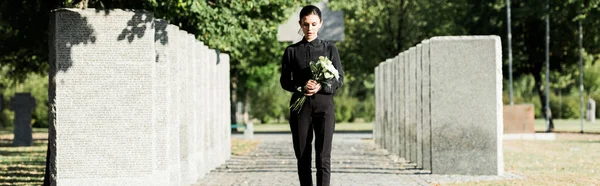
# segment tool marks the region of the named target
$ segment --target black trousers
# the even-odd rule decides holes
[[[290,116],[290,127],[292,132],[293,142],[298,169],[299,181],[302,186],[308,186],[312,185],[311,165],[312,148],[313,132],[314,130],[316,156],[317,182],[317,186],[326,186],[330,185],[330,162],[333,136],[335,125],[335,115],[333,101],[333,95],[316,94],[307,98],[300,112],[295,111],[291,111]],[[292,99],[293,103],[300,95],[296,95]]]

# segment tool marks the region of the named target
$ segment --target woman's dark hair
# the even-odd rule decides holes
[[[320,20],[322,20],[321,13],[320,9],[317,7],[313,5],[307,5],[302,8],[300,12],[300,19],[301,21],[303,17],[308,16],[312,14],[316,15],[318,16]]]

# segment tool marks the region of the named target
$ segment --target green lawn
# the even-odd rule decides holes
[[[600,185],[600,135],[596,134],[558,133],[556,141],[515,140],[504,141],[503,145],[505,169],[506,172],[514,173],[524,177],[523,179],[496,181],[474,182],[442,184],[459,186],[468,185],[522,185],[526,186],[531,185]]]
[[[29,147],[12,147],[12,141],[13,137],[12,133],[12,129],[2,129],[0,132],[0,185],[42,185],[45,168],[47,144],[47,129],[35,129],[33,134],[34,142],[33,146]]]
[[[554,130],[560,132],[580,132],[581,130],[581,124],[580,120],[568,119],[570,120],[560,119],[555,119],[553,120],[554,124]],[[585,132],[600,133],[600,119],[593,123],[584,120],[583,125],[583,131]],[[536,119],[535,122],[535,130],[541,132],[546,131],[547,125],[545,120],[543,119]]]

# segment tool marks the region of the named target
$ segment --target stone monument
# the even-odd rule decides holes
[[[32,114],[36,106],[36,102],[34,97],[32,97],[30,93],[17,93],[11,98],[10,105],[10,109],[15,112],[14,125],[14,133],[13,146],[30,146],[33,144],[32,135]]]
[[[504,167],[502,151],[502,56],[501,42],[499,36],[458,36],[456,37],[435,37],[429,40],[430,55],[431,109],[431,129],[432,173],[437,174],[495,175],[503,175]]]
[[[156,185],[156,154],[153,118],[153,69],[156,62],[154,18],[152,13],[144,11],[131,11],[115,10],[105,11],[70,9],[53,10],[50,16],[49,40],[50,44],[49,60],[50,64],[49,83],[50,116],[49,137],[51,184],[56,185]]]
[[[593,123],[595,123],[596,103],[592,98],[589,98],[587,103],[586,112],[586,117],[587,121],[589,121]]]
[[[535,119],[534,116],[534,104],[519,104],[517,105],[504,105],[503,110],[503,128],[505,134],[512,133],[535,133],[534,124]]]

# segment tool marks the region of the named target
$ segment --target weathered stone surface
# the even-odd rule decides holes
[[[182,62],[181,43],[186,39],[181,37],[179,28],[173,25],[168,25],[167,28],[168,37],[169,41],[166,56],[168,60],[168,70],[169,76],[167,76],[168,81],[167,96],[168,110],[167,108],[168,128],[168,136],[167,141],[168,145],[168,159],[169,181],[169,185],[181,185],[180,174],[181,167],[180,150],[180,133],[181,119],[180,115],[182,108],[179,99],[180,101],[182,95],[180,93],[181,85],[179,77],[180,71],[180,66]]]
[[[155,50],[156,60],[153,67],[154,69],[152,76],[153,80],[152,88],[153,92],[153,112],[154,134],[155,166],[154,164],[155,170],[154,174],[155,183],[165,185],[169,182],[169,175],[167,167],[168,157],[168,139],[167,113],[168,106],[167,102],[168,82],[169,70],[168,72],[169,62],[170,62],[167,57],[168,53],[168,47],[170,46],[169,33],[167,29],[168,22],[164,20],[157,19],[154,20],[155,30]]]
[[[153,13],[141,11],[128,11],[114,10],[109,12],[92,10],[62,9],[52,12],[50,23],[50,82],[49,87],[50,125],[49,130],[50,168],[52,184],[67,185],[114,185],[118,184],[139,185],[150,185],[154,183],[153,175],[156,158],[154,139],[152,74],[155,60]]]
[[[431,170],[431,123],[430,92],[431,88],[430,79],[430,59],[429,40],[422,41],[422,73],[423,71],[422,79],[423,83],[422,90],[422,98],[423,112],[422,110],[423,118],[423,153],[423,169],[427,170]]]
[[[502,66],[500,37],[494,36],[470,36],[468,37],[435,37],[430,40],[431,80],[432,166],[432,173],[439,174],[500,175],[504,173],[502,150]]]
[[[417,168],[423,168],[423,159],[422,155],[423,145],[422,137],[423,133],[422,111],[422,88],[423,84],[422,79],[422,51],[422,44],[418,44],[416,47],[416,77],[417,82],[416,91],[416,121],[415,125],[416,129],[416,162]]]
[[[412,47],[407,51],[409,52],[410,72],[409,77],[410,75],[410,85],[409,92],[410,90],[409,109],[410,114],[409,117],[409,124],[410,128],[409,132],[410,150],[410,156],[408,157],[409,161],[413,163],[417,163],[417,122],[418,118],[417,113],[418,115],[417,106],[417,84],[418,86],[417,72],[418,68],[416,47]]]
[[[510,133],[535,133],[534,124],[534,104],[520,104],[518,105],[504,105],[503,110],[503,130],[505,134]]]
[[[36,102],[34,97],[32,97],[30,93],[17,93],[11,98],[10,105],[10,109],[14,111],[15,115],[14,121],[14,125],[13,134],[14,132],[13,146],[30,146],[33,144],[32,133],[32,114],[36,107]]]
[[[398,78],[399,82],[397,86],[399,90],[397,94],[398,100],[397,107],[399,107],[398,116],[399,116],[397,125],[399,129],[397,136],[399,140],[398,147],[398,157],[404,157],[405,148],[404,144],[406,143],[405,130],[406,130],[405,123],[405,113],[406,109],[405,104],[406,100],[405,95],[406,88],[405,90],[406,78],[405,67],[406,61],[405,63],[404,53],[398,54],[398,69],[396,73],[400,76]]]

